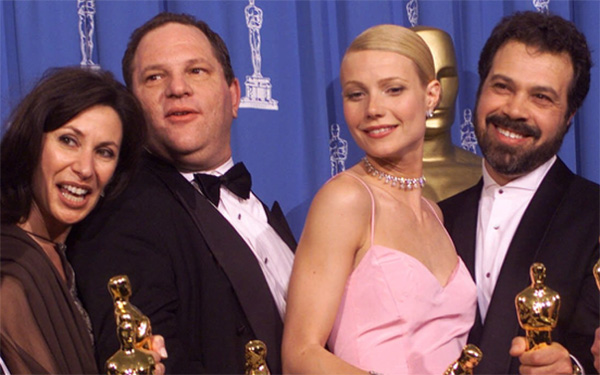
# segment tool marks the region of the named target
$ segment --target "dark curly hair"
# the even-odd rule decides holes
[[[206,36],[210,43],[215,57],[222,67],[227,82],[230,86],[235,77],[231,63],[229,52],[225,43],[220,36],[209,27],[206,23],[187,14],[179,14],[166,12],[162,12],[157,15],[138,28],[131,34],[126,50],[122,59],[122,74],[127,87],[132,88],[133,78],[133,60],[138,47],[143,37],[149,32],[169,23],[174,23],[196,27]]]
[[[495,55],[500,48],[509,41],[517,41],[536,48],[541,52],[558,53],[566,52],[570,57],[574,72],[573,79],[570,84],[568,94],[568,110],[566,115],[567,119],[580,108],[589,90],[590,82],[590,71],[592,64],[590,51],[585,36],[579,31],[573,23],[559,16],[531,11],[513,13],[513,15],[505,17],[498,23],[484,46],[479,59],[478,69],[480,80],[477,97],[481,92],[482,86],[489,73]]]
[[[6,223],[16,223],[26,220],[30,212],[33,199],[32,182],[34,172],[40,161],[42,149],[43,135],[61,127],[84,111],[96,105],[103,105],[111,107],[117,112],[122,124],[122,140],[116,169],[110,183],[105,188],[106,199],[114,196],[124,188],[130,178],[145,142],[147,130],[142,110],[137,100],[122,84],[115,80],[110,72],[73,67],[48,69],[35,87],[20,103],[12,113],[6,125],[7,129],[0,144],[1,222]]]

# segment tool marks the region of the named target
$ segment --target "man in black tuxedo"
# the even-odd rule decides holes
[[[123,59],[123,75],[127,85],[141,102],[149,125],[148,150],[134,179],[118,198],[104,202],[95,213],[73,231],[70,240],[69,257],[76,272],[80,297],[91,317],[96,341],[96,355],[99,366],[118,349],[113,306],[107,288],[109,278],[118,274],[128,274],[133,290],[131,302],[151,319],[153,333],[164,336],[170,357],[164,362],[169,373],[244,373],[244,347],[249,340],[260,339],[268,346],[267,363],[273,373],[281,372],[280,349],[288,281],[296,243],[278,204],[269,210],[250,190],[250,177],[242,164],[234,164],[231,157],[230,132],[232,121],[236,118],[240,100],[240,85],[233,72],[228,51],[222,39],[204,23],[188,15],[161,13],[136,30],[132,35]]]
[[[524,11],[505,18],[496,26],[481,53],[479,64],[480,83],[476,107],[476,133],[484,158],[482,179],[477,185],[440,203],[445,219],[445,224],[453,239],[457,250],[467,265],[476,281],[478,289],[478,314],[468,341],[482,348],[483,359],[475,372],[489,374],[516,373],[539,373],[572,374],[579,363],[588,374],[594,371],[592,355],[590,351],[599,317],[598,291],[595,286],[592,270],[598,256],[600,190],[598,185],[573,174],[556,155],[576,111],[581,105],[589,89],[591,60],[585,37],[571,23],[557,16]],[[552,332],[553,345],[534,351],[525,351],[524,332],[519,326],[515,309],[515,296],[530,284],[529,269],[533,262],[542,262],[547,268],[546,284],[560,294],[562,301],[557,328]]]

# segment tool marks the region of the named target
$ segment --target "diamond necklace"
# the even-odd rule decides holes
[[[422,176],[419,178],[407,178],[394,176],[385,172],[380,171],[375,168],[369,161],[366,156],[361,160],[363,160],[367,173],[381,180],[386,184],[390,183],[392,187],[398,187],[403,190],[412,190],[418,188],[423,188],[425,184],[426,180],[424,176]]]

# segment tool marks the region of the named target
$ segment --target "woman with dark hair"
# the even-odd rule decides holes
[[[11,373],[97,374],[90,323],[86,313],[77,299],[73,272],[65,257],[65,240],[72,226],[87,216],[103,195],[108,199],[123,188],[129,178],[145,140],[146,130],[143,114],[136,99],[108,72],[85,70],[78,68],[60,68],[48,72],[13,112],[1,144],[1,226],[0,333],[2,357]],[[164,352],[163,338],[156,336],[154,350]],[[160,364],[159,371],[164,371],[164,366]],[[158,362],[160,355],[153,353]]]

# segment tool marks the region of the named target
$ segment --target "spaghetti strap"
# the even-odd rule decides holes
[[[429,202],[428,200],[423,197],[421,197],[429,207],[440,224],[443,226],[443,222],[442,221],[433,207]]]
[[[352,173],[348,171],[345,171],[341,173],[348,175],[354,178],[360,182],[365,188],[369,194],[371,199],[371,233],[371,237],[370,241],[372,247],[373,244],[374,234],[374,230],[375,208],[375,201],[374,196],[371,190],[365,182],[359,177],[353,173]]]
[[[453,248],[455,249],[454,243],[451,237],[445,227],[441,219],[429,201],[423,197],[421,197],[427,204],[444,231],[449,240],[452,245]]]

